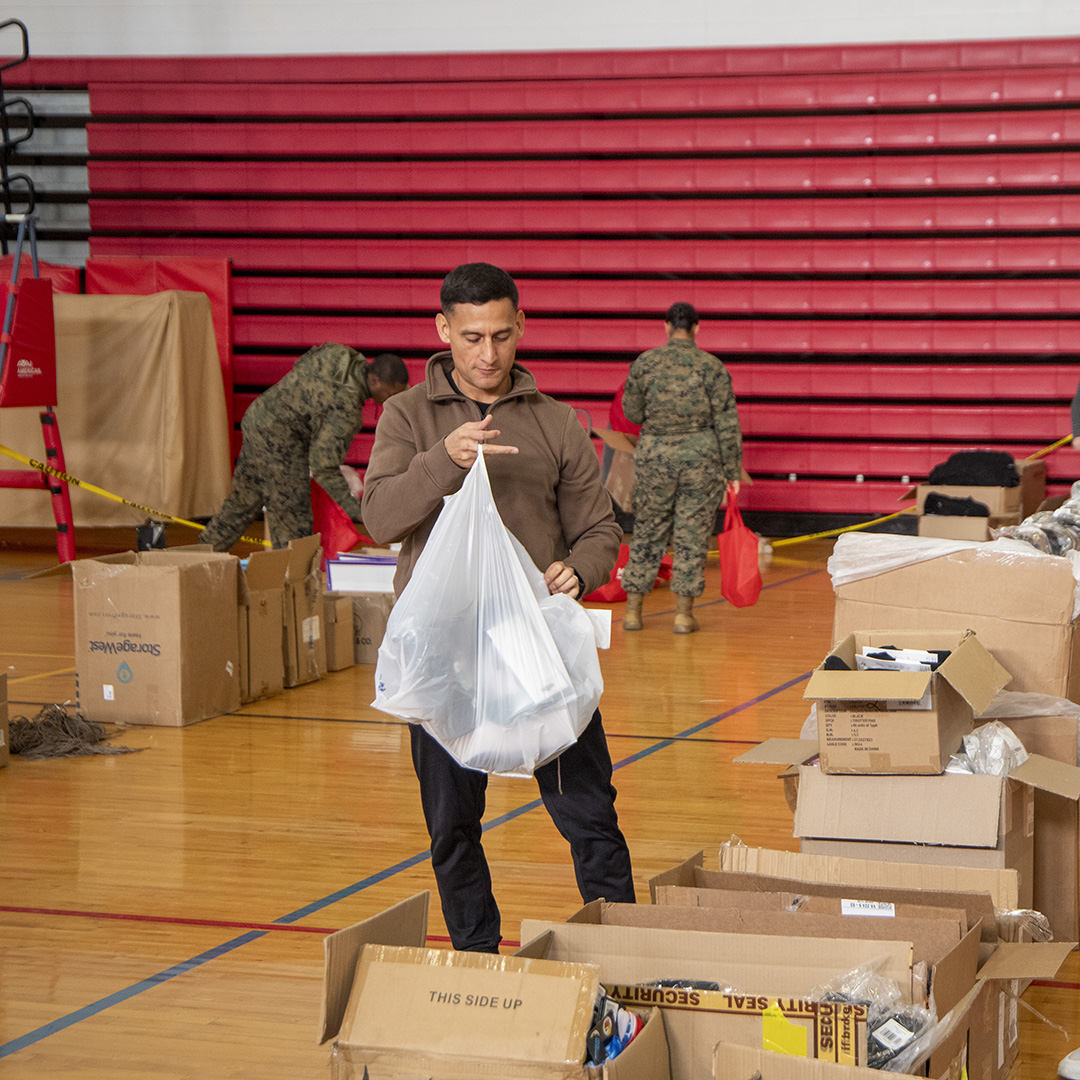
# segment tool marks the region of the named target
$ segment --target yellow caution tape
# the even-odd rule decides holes
[[[160,511],[129,500],[28,457],[0,444],[0,453],[48,475],[84,490],[141,511],[149,515],[188,526],[197,530],[204,530],[207,526]],[[249,543],[269,547],[271,542],[261,538],[242,536],[240,540]]]
[[[802,536],[772,540],[768,541],[773,548],[795,544],[821,538],[825,538],[839,535],[843,533],[865,529],[871,526],[891,520],[905,514],[913,513],[916,508],[912,506],[898,512],[861,523],[828,531]],[[1073,435],[1070,434],[1041,449],[1030,455],[1024,460],[1035,460],[1044,456],[1056,449],[1069,444],[1073,441]]]

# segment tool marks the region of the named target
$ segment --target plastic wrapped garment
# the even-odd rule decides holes
[[[592,717],[604,688],[596,647],[607,647],[602,623],[610,630],[610,611],[588,611],[566,595],[549,595],[543,576],[520,543],[506,529],[497,511],[481,452],[458,493],[448,497],[406,586],[391,612],[377,660],[375,708],[423,726],[462,766],[484,772],[527,777],[575,742]]]

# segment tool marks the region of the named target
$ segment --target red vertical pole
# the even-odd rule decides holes
[[[57,529],[57,546],[59,561],[63,563],[75,560],[73,520],[68,482],[44,473],[50,492]],[[66,467],[56,418],[52,406],[48,406],[40,415],[46,455],[46,463],[59,472],[66,473]]]

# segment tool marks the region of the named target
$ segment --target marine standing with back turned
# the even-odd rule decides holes
[[[689,303],[675,303],[664,317],[668,344],[642,353],[632,364],[622,398],[626,418],[643,426],[634,452],[633,531],[629,558],[621,581],[628,595],[623,630],[641,630],[643,596],[651,591],[661,559],[670,541],[673,548],[673,570],[670,586],[678,600],[673,632],[686,635],[700,628],[692,612],[694,599],[704,591],[704,565],[710,532],[725,486],[730,496],[738,494],[742,462],[742,439],[730,376],[722,362],[694,344],[699,324],[696,310]]]

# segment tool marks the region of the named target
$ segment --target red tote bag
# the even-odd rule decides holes
[[[744,524],[734,496],[729,492],[723,530],[717,537],[718,554],[721,573],[721,590],[723,597],[736,607],[752,606],[756,603],[762,587],[762,580],[759,567],[759,544],[757,535]]]

